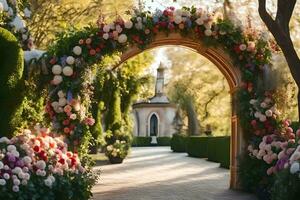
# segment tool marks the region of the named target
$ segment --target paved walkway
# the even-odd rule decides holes
[[[186,153],[172,153],[169,147],[142,147],[138,148],[133,148],[130,156],[125,160],[123,164],[113,165],[106,165],[98,167],[102,170],[100,182],[94,187],[93,191],[95,200],[256,200],[256,198],[248,194],[235,191],[229,190],[229,171],[218,167],[218,164],[201,159],[187,157]]]

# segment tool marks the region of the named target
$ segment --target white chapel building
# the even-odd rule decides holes
[[[140,137],[152,136],[161,137],[171,137],[176,131],[176,121],[177,105],[170,102],[168,98],[164,92],[164,73],[165,69],[161,63],[157,70],[157,75],[155,89],[155,95],[147,101],[134,103],[132,106],[133,110],[134,120],[134,130],[133,135]]]

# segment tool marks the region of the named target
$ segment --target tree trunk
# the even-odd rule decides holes
[[[188,129],[189,135],[198,135],[200,134],[199,129],[199,123],[197,118],[197,114],[195,110],[194,106],[192,102],[189,102],[187,105],[188,124]]]

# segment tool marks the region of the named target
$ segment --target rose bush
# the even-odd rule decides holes
[[[85,166],[81,163],[77,153],[73,153],[67,150],[67,146],[60,138],[52,137],[49,129],[36,126],[33,131],[25,130],[18,136],[9,139],[5,137],[0,138],[0,199],[29,200],[29,199],[54,200],[60,199],[61,200],[81,200],[88,199],[92,196],[91,187],[96,183],[97,175],[93,173],[89,167]]]

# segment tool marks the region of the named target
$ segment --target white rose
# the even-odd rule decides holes
[[[265,113],[266,116],[268,117],[272,117],[273,113],[271,110],[267,110]]]
[[[300,169],[300,166],[298,162],[294,162],[291,166],[290,169],[290,173],[293,174],[297,173]]]
[[[4,165],[2,161],[0,161],[0,170],[3,169]]]
[[[110,26],[109,25],[105,25],[103,28],[103,31],[107,33],[110,31]]]
[[[7,144],[11,141],[6,137],[1,137],[0,139],[0,143],[7,143]]]
[[[73,49],[73,53],[78,56],[81,55],[82,51],[82,48],[79,46],[75,46]]]
[[[64,98],[66,95],[61,89],[57,94],[59,98]]]
[[[210,29],[206,29],[204,33],[205,33],[206,36],[211,36],[212,35],[212,31]]]
[[[15,185],[14,185],[12,189],[13,189],[14,192],[19,192],[19,186]]]
[[[51,179],[48,178],[44,180],[45,185],[49,187],[53,186],[52,185],[52,183]]]
[[[52,68],[52,73],[56,75],[57,75],[61,74],[62,70],[62,67],[59,65],[54,65]]]
[[[14,145],[8,145],[7,147],[7,151],[11,152],[16,150],[16,146]]]
[[[124,25],[126,29],[131,29],[133,26],[133,22],[130,20],[126,22],[125,23]]]
[[[119,33],[121,33],[123,29],[122,29],[120,25],[117,25],[116,27],[116,31]]]
[[[267,106],[268,105],[264,102],[263,102],[259,105],[263,108],[266,108]]]
[[[32,159],[28,156],[26,156],[22,159],[26,165],[29,165],[32,161]]]
[[[252,105],[254,105],[257,101],[258,100],[252,99],[248,102]]]
[[[15,174],[18,174],[22,172],[22,169],[20,167],[16,167],[11,171]]]
[[[120,36],[119,34],[118,41],[120,43],[125,43],[127,40],[127,36],[125,34],[121,34]]]
[[[182,17],[180,16],[175,16],[174,21],[176,24],[180,24],[182,21]]]
[[[260,118],[261,115],[263,115],[259,112],[255,112],[254,114],[255,118]]]
[[[265,115],[261,115],[259,118],[259,119],[261,122],[265,122],[267,119]]]
[[[239,48],[241,51],[245,51],[247,48],[248,47],[244,44],[241,44],[239,47]]]
[[[199,25],[203,25],[204,23],[205,22],[201,19],[203,18],[198,18],[195,22]]]
[[[11,176],[7,173],[4,173],[3,176],[4,179],[8,180],[10,177]]]
[[[18,151],[14,150],[10,152],[16,157],[19,157],[20,155]]]
[[[13,182],[13,184],[19,186],[21,183],[19,179],[14,179]]]
[[[60,104],[56,101],[55,101],[51,103],[51,105],[54,109],[58,107],[59,105]]]
[[[46,164],[45,161],[41,160],[40,160],[36,162],[36,166],[40,169],[43,170],[46,168]]]
[[[75,62],[75,58],[72,56],[68,56],[66,60],[66,63],[70,65],[73,65]]]
[[[75,120],[77,116],[75,115],[77,114],[71,114],[70,117],[70,119]]]
[[[67,99],[65,98],[60,98],[58,104],[60,106],[65,106],[67,103]]]
[[[103,35],[103,39],[107,40],[109,38],[109,34],[108,33],[104,33]]]
[[[73,69],[69,66],[67,66],[63,68],[63,74],[66,76],[71,76],[73,73]]]
[[[138,17],[136,18],[138,22],[142,22],[142,18],[140,17]]]
[[[53,79],[53,84],[55,85],[59,85],[63,80],[62,76],[60,75],[55,75]]]
[[[2,186],[6,185],[6,180],[4,179],[0,179],[0,185]]]

